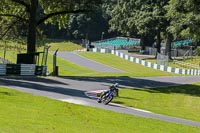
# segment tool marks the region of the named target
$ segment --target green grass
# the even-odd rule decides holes
[[[96,71],[91,70],[81,66],[79,66],[63,59],[59,58],[57,58],[57,65],[59,68],[59,76],[75,76],[90,75],[91,73],[95,73]],[[49,54],[48,57],[48,71],[51,72],[53,71],[53,55]]]
[[[17,59],[17,55],[19,52],[15,50],[7,50],[6,52],[5,59],[6,59],[14,63],[16,63]],[[0,49],[0,57],[4,57],[4,50]]]
[[[192,132],[193,133],[198,133],[200,128],[183,125],[180,125],[157,120],[137,117],[129,115],[107,111],[95,108],[72,104],[49,99],[47,98],[32,95],[0,87],[0,104],[1,108],[0,113],[0,132],[5,133],[5,132],[36,133],[34,132],[40,133],[49,132],[64,133],[68,132],[73,133],[100,133],[104,132],[115,133],[127,133],[131,132],[138,133],[142,133],[146,132],[151,133],[161,133],[166,132],[175,133],[179,132],[184,133]]]
[[[50,40],[46,43],[50,46],[49,51],[56,51],[59,47],[59,51],[71,51],[79,49],[81,49],[81,46],[77,44],[71,42],[67,42],[58,40]],[[20,52],[17,48],[18,45],[20,45],[16,43],[11,41],[8,41],[7,44],[7,46],[16,46],[16,49],[12,49],[8,48],[7,47],[6,54],[5,58],[10,61],[14,63],[16,63],[17,59],[17,54],[22,53],[26,53],[26,50],[20,50]],[[4,47],[0,47],[0,57],[4,57]],[[39,52],[43,52],[44,47],[41,47],[37,48],[37,51]],[[51,65],[50,63],[52,63],[51,59],[49,59],[50,62],[49,61],[49,65],[51,69]],[[0,41],[0,45],[4,45],[4,42]],[[42,54],[40,54],[40,62],[42,58]],[[60,71],[64,71],[66,70],[65,68],[62,70]],[[68,74],[67,72],[66,74]],[[23,47],[24,49],[24,46]],[[41,65],[41,62],[40,63]]]
[[[0,88],[0,104],[1,108],[0,113],[0,132],[67,132],[80,132],[80,128],[76,128],[81,126],[81,132],[93,132],[97,133],[106,131],[111,132],[131,132],[133,131],[137,133],[150,132],[163,132],[163,131],[172,133],[181,132],[198,132],[199,128],[192,127],[174,124],[156,120],[137,117],[98,109],[65,103],[41,97],[33,96],[29,94],[22,93],[8,89]],[[146,89],[137,89],[129,90],[131,89],[120,90],[120,97],[113,100],[116,102],[138,108],[152,111],[158,113],[199,121],[200,115],[195,112],[200,112],[199,91],[195,91],[195,87],[200,87],[199,83],[194,85],[187,85],[182,87]],[[168,76],[173,74],[151,69],[122,59],[114,55],[109,54],[91,53],[79,53],[83,56],[124,71],[126,73],[103,73],[90,70],[59,58],[57,58],[57,64],[59,67],[59,76],[85,76],[89,77],[92,76],[96,77],[107,76],[127,76],[134,77],[138,76],[142,77],[151,76]],[[61,43],[51,43],[50,51],[55,51],[59,46],[59,51],[70,51],[78,49],[80,47],[73,44],[63,42]],[[15,50],[7,50],[6,58],[16,63],[16,54],[20,53]],[[52,55],[48,55],[48,70],[52,72]],[[1,49],[1,57],[3,54],[3,49]]]
[[[55,43],[50,43],[47,45],[52,46],[48,49],[51,51],[56,51],[59,47],[59,51],[70,51],[77,50],[83,48],[79,45],[71,42],[57,42],[59,43],[53,42]]]
[[[6,53],[5,50],[5,42],[1,41],[0,42],[0,57],[4,57],[4,52],[5,52],[5,58],[10,61],[14,63],[16,63],[17,58],[17,54],[19,53],[23,53],[24,52],[26,47],[23,45],[19,44],[16,42],[10,41],[6,41],[6,45],[7,49],[6,47]]]
[[[119,93],[120,97],[116,97],[113,101],[117,103],[123,104],[128,106],[146,110],[153,111],[151,112],[167,115],[172,116],[199,121],[200,121],[200,110],[200,83],[196,83],[196,84],[177,86],[178,87],[171,87],[153,88],[147,89],[149,88],[145,88],[137,89],[139,88],[131,89],[121,89]]]
[[[193,56],[193,59],[186,59],[185,62],[197,65],[200,65],[200,56]]]
[[[9,40],[4,41],[0,40],[0,47],[1,45],[0,49],[4,49],[6,45],[7,49],[19,49],[17,50],[22,49],[26,49],[26,45],[25,45],[21,43],[19,43],[15,41],[10,41],[12,40],[8,41]]]
[[[176,75],[171,73],[165,72],[164,72],[143,66],[142,65],[127,61],[116,56],[111,54],[107,54],[97,53],[88,52],[86,53],[79,53],[80,55],[85,57],[96,61],[107,65],[112,67],[117,68],[126,72],[127,73],[115,73],[115,76],[123,76],[136,77],[140,77],[157,76],[169,76]]]

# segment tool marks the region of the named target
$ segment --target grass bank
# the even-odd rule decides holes
[[[127,61],[121,58],[111,54],[106,54],[98,53],[88,52],[86,53],[79,53],[80,55],[93,60],[112,67],[117,68],[126,72],[127,73],[116,73],[116,76],[121,76],[138,77],[143,77],[160,76],[171,76],[176,74],[161,71],[150,68],[143,66],[142,65]]]
[[[146,110],[152,111],[152,112],[171,116],[198,121],[200,121],[200,110],[200,83],[196,83],[196,84],[177,86],[178,87],[171,87],[151,88],[147,88],[141,89],[143,88],[127,89],[121,89],[120,92],[120,97],[115,98],[113,101],[114,102],[126,105],[127,106],[133,107]]]
[[[59,51],[70,51],[77,50],[82,48],[81,45],[76,44],[72,42],[68,42],[62,41],[64,42],[57,42],[47,43],[49,44],[46,44],[50,46],[49,50],[52,51],[56,51],[59,47]]]
[[[49,132],[55,132],[64,133],[68,132],[79,133],[86,133],[90,132],[95,133],[109,132],[113,132],[128,133],[126,132],[142,133],[146,132],[151,133],[164,133],[163,132],[178,133],[176,132],[186,133],[190,132],[195,133],[199,132],[199,128],[182,125],[175,124],[157,120],[137,117],[129,115],[107,111],[95,108],[82,106],[58,101],[42,97],[32,95],[0,87],[0,104],[1,108],[0,113],[0,132],[13,132],[28,133],[42,132],[40,133]]]
[[[63,59],[61,58],[57,58],[57,66],[59,66],[59,76],[84,76],[89,75],[93,73],[96,73],[96,71],[91,70],[81,66],[79,66]],[[53,71],[53,55],[49,54],[48,57],[48,62],[47,67],[48,65],[48,71],[51,72]]]

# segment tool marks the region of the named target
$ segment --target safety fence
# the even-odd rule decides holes
[[[198,75],[199,77],[200,73],[200,70],[198,69],[189,69],[175,68],[163,65],[161,65],[154,63],[145,61],[138,58],[133,57],[129,55],[125,54],[115,50],[105,49],[94,48],[89,50],[92,52],[109,53],[113,54],[122,58],[131,62],[132,62],[143,65],[144,66],[159,70],[173,73],[177,74],[192,75]]]
[[[36,76],[36,75],[40,76],[44,76],[46,75],[47,67],[45,66],[38,66],[34,64],[0,64],[0,74],[1,76],[12,75],[30,76]]]

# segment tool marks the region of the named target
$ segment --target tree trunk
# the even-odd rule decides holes
[[[145,50],[145,46],[144,41],[145,38],[144,35],[141,35],[141,39],[140,44],[142,50]]]
[[[173,39],[173,35],[171,33],[167,33],[167,40],[166,44],[165,55],[168,55],[170,60],[171,58],[172,60],[171,56],[171,43]]]
[[[157,36],[156,44],[157,48],[157,52],[160,53],[161,43],[161,39],[160,30],[158,30],[157,33],[156,37]]]
[[[29,22],[27,42],[27,53],[32,53],[36,51],[36,28],[37,26],[36,13],[38,5],[38,0],[31,0],[30,9]]]
[[[159,28],[156,32],[156,37],[157,37],[156,41],[156,45],[157,51],[155,58],[157,58],[157,53],[158,53],[162,52],[160,51],[161,47],[161,37]]]

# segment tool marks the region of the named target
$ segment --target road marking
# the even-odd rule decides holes
[[[135,108],[129,107],[131,109],[136,110],[142,112],[149,113],[153,113],[153,112],[145,110]]]
[[[85,101],[77,99],[69,98],[65,99],[57,99],[60,101],[72,103],[82,105],[89,105],[89,103]]]
[[[95,90],[97,91],[93,91],[85,92],[85,94],[86,96],[92,98],[97,98],[97,95],[103,92],[103,91],[107,91],[105,90]]]

